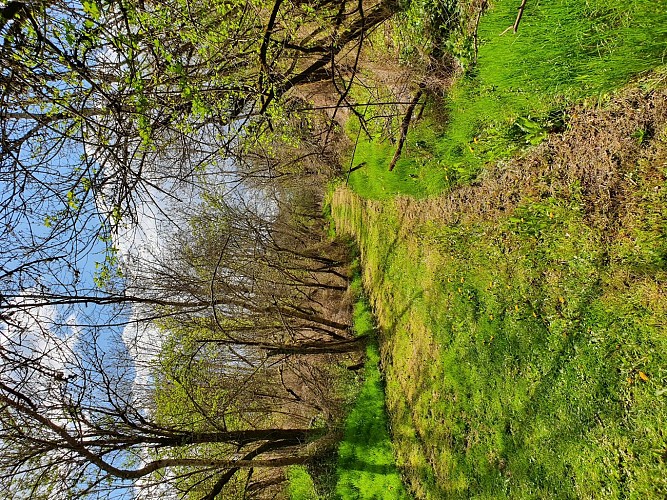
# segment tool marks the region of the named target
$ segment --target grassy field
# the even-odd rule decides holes
[[[332,209],[338,232],[354,236],[361,250],[363,282],[380,327],[381,364],[386,376],[386,396],[398,465],[415,498],[667,498],[667,294],[667,78],[663,64],[667,48],[667,5],[663,2],[574,1],[528,2],[518,34],[498,35],[514,21],[516,2],[497,0],[481,21],[478,65],[455,83],[443,109],[431,101],[422,121],[408,138],[408,148],[394,172],[385,172],[394,148],[380,139],[359,144],[353,164],[365,162],[333,196]]]
[[[526,196],[510,213],[465,218],[456,223],[442,224],[451,214],[434,202],[425,205],[404,198],[385,204],[363,200],[343,188],[335,194],[334,211],[340,229],[357,237],[363,250],[364,280],[384,334],[382,351],[387,381],[387,399],[400,465],[417,498],[475,497],[480,498],[660,498],[667,494],[667,438],[664,425],[667,415],[667,338],[664,333],[667,310],[665,259],[665,158],[663,153],[648,175],[636,177],[641,188],[613,239],[586,219],[586,199],[578,192],[536,200]]]

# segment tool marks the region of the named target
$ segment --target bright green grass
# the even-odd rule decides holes
[[[359,200],[346,190],[334,196],[333,213],[341,230],[354,234],[361,246],[363,277],[385,338],[382,346],[387,398],[399,464],[417,498],[560,498],[665,498],[667,494],[667,345],[667,300],[661,288],[667,280],[665,245],[667,226],[662,208],[667,204],[667,185],[640,185],[646,191],[631,227],[618,228],[623,236],[611,244],[586,222],[579,197],[525,200],[514,213],[495,221],[476,221],[452,226],[406,218],[406,205]]]
[[[375,140],[361,139],[355,149],[354,165],[366,164],[349,175],[349,183],[356,191],[374,199],[388,199],[398,194],[405,194],[420,198],[441,192],[449,187],[450,183],[445,172],[431,167],[431,163],[435,161],[434,145],[438,139],[436,132],[438,126],[424,126],[414,129],[410,134],[402,155],[392,173],[388,171],[388,165],[396,147],[387,140],[383,140],[378,136]],[[356,132],[356,127],[352,126],[353,131]]]
[[[287,472],[287,478],[288,482],[287,493],[290,500],[317,500],[321,497],[317,494],[313,480],[306,468],[302,466],[291,466]]]
[[[667,52],[667,2],[652,0],[630,0],[623,2],[615,0],[529,0],[518,33],[500,34],[514,21],[518,1],[514,0],[496,0],[479,25],[480,46],[477,65],[456,83],[448,96],[447,113],[433,114],[410,133],[403,154],[394,172],[387,172],[387,167],[394,150],[393,146],[379,138],[373,142],[361,141],[356,153],[354,165],[366,160],[367,166],[351,174],[349,182],[356,192],[375,199],[383,199],[397,193],[421,197],[443,191],[453,185],[468,182],[476,177],[485,164],[510,155],[530,143],[539,142],[547,133],[565,125],[568,117],[561,112],[570,104],[581,99],[605,100],[607,94],[625,85],[629,80],[666,62]],[[529,132],[517,126],[518,117],[528,120]]]
[[[519,142],[531,139],[511,124],[520,116],[544,119],[549,113],[562,108],[568,103],[584,98],[602,99],[604,95],[626,84],[631,78],[664,63],[667,52],[667,2],[651,0],[632,0],[625,2],[614,0],[559,0],[528,2],[517,34],[498,35],[512,23],[516,13],[516,2],[512,0],[497,0],[490,12],[483,17],[479,30],[480,46],[478,63],[472,76],[461,79],[452,91],[450,106],[450,121],[445,139],[438,143],[439,155],[447,166],[462,164],[472,170],[471,176],[484,164],[514,150]]]
[[[312,477],[305,467],[291,467],[288,472],[288,485],[287,490],[290,500],[316,500],[322,498],[333,498],[341,500],[399,500],[408,498],[396,465],[386,411],[384,386],[379,366],[379,353],[376,343],[371,343],[366,350],[366,359],[363,371],[363,383],[357,393],[350,413],[345,419],[343,439],[339,445],[335,475],[337,480],[333,491],[318,492]],[[353,319],[355,334],[375,338],[375,321],[367,301],[364,297],[360,276],[350,284],[351,291],[361,298],[355,303]],[[325,485],[324,489],[329,490],[329,486]]]
[[[332,205],[337,227],[354,235],[361,248],[364,282],[384,333],[382,358],[386,373],[386,394],[399,466],[417,498],[667,498],[667,343],[667,300],[663,291],[667,277],[667,225],[664,214],[666,185],[636,188],[645,190],[633,225],[620,228],[614,241],[588,224],[578,196],[524,201],[514,213],[495,221],[478,220],[449,227],[423,213],[406,214],[409,203],[392,197],[399,193],[422,197],[474,179],[485,164],[512,154],[567,119],[562,110],[581,99],[597,104],[632,78],[666,62],[667,2],[577,0],[529,1],[518,34],[497,35],[513,22],[518,1],[497,0],[480,25],[481,48],[476,72],[458,81],[449,98],[447,127],[434,111],[408,138],[404,156],[392,174],[385,171],[394,149],[389,144],[361,142],[354,161],[368,163],[350,176],[349,185],[358,193],[383,203],[364,200],[339,190]],[[522,116],[524,129],[515,125]]]
[[[395,464],[384,401],[384,389],[378,365],[379,355],[376,345],[370,345],[367,349],[367,358],[364,370],[364,383],[352,409],[345,422],[344,438],[339,447],[337,472],[338,480],[335,491],[335,498],[346,500],[376,499],[399,500],[407,497]],[[374,321],[368,304],[364,299],[356,304],[354,314],[355,329],[358,335],[374,335]]]

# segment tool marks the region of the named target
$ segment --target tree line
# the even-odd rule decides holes
[[[345,304],[350,254],[344,243],[327,238],[318,183],[337,166],[329,141],[336,124],[296,92],[299,87],[327,81],[337,90],[338,105],[349,105],[349,83],[355,70],[346,51],[361,51],[366,34],[397,11],[396,1],[205,1],[47,1],[6,3],[0,10],[0,183],[1,187],[0,312],[0,485],[15,498],[81,498],[122,494],[148,496],[165,490],[182,497],[214,498],[243,477],[242,490],[255,495],[273,480],[264,470],[306,461],[333,442],[338,396],[330,385],[332,363],[363,347],[365,339],[352,336]],[[178,227],[161,253],[124,263],[116,247],[119,235],[138,223],[147,204]],[[194,192],[192,210],[176,219],[166,202]],[[262,207],[247,201],[249,192],[261,193]]]

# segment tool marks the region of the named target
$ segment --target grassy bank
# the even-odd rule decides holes
[[[608,101],[610,93],[665,62],[667,51],[667,11],[663,2],[648,0],[617,1],[613,0],[557,0],[546,2],[528,2],[518,32],[503,32],[516,18],[517,1],[512,0],[493,1],[479,22],[477,64],[471,64],[475,57],[471,35],[454,31],[444,48],[456,55],[466,68],[466,73],[456,81],[444,100],[428,103],[421,122],[415,126],[408,138],[404,154],[393,173],[386,170],[395,148],[386,136],[360,141],[353,164],[366,164],[350,175],[350,185],[358,192],[375,199],[387,199],[396,194],[405,194],[418,197],[433,195],[471,181],[488,165],[544,140],[548,134],[566,129],[570,120],[569,111],[572,105],[583,100],[603,104]],[[437,7],[431,2],[413,1],[409,10],[404,14],[398,32],[414,36],[400,43],[408,47],[424,44],[422,38],[439,34],[418,29]],[[460,15],[477,15],[472,11]]]
[[[667,300],[663,290],[667,281],[667,219],[663,211],[667,201],[667,144],[665,95],[631,94],[636,111],[629,111],[629,96],[604,109],[582,108],[570,131],[506,167],[503,172],[493,170],[479,185],[424,202],[402,197],[384,202],[365,200],[342,188],[334,196],[333,213],[339,227],[356,237],[361,247],[364,282],[385,335],[382,350],[387,382],[387,399],[400,465],[418,498],[659,498],[667,494],[667,436],[663,428],[667,417]],[[600,129],[605,123],[615,128],[596,151],[581,143],[585,130]],[[650,126],[656,132],[651,140],[640,141],[631,131]],[[617,192],[610,197],[594,187],[604,181]],[[624,158],[604,172],[611,156]]]
[[[502,32],[515,21],[517,2],[496,0],[480,20],[477,65],[463,34],[453,29],[448,48],[456,47],[468,71],[455,81],[444,102],[429,101],[394,172],[386,171],[395,147],[385,137],[360,142],[351,165],[363,164],[333,196],[332,208],[338,229],[357,239],[361,252],[363,281],[382,332],[380,348],[386,379],[386,398],[399,466],[416,498],[664,498],[667,494],[667,338],[664,332],[667,316],[667,109],[665,58],[667,51],[667,11],[663,3],[638,0],[621,4],[609,0],[528,2],[518,33]],[[411,17],[434,6],[414,1],[405,21]]]

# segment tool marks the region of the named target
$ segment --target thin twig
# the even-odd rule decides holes
[[[518,28],[520,21],[521,21],[525,6],[527,0],[522,0],[522,2],[519,8],[518,9],[518,13],[515,21],[514,24],[505,29],[499,36],[501,36],[508,32],[511,28],[515,34],[518,30]]]
[[[473,32],[474,48],[474,62],[477,63],[478,49],[479,44],[478,35],[478,30],[481,17],[487,5],[487,0],[484,0],[481,5],[476,19],[475,27]]]
[[[349,179],[352,172],[354,170],[353,165],[355,155],[356,151],[360,138],[360,137],[362,130],[361,125],[358,131],[353,149],[351,154],[350,165],[347,175],[346,180],[346,186],[349,182]],[[364,110],[364,115],[365,115],[367,111],[367,107],[365,111]]]
[[[519,24],[521,20],[525,6],[527,0],[522,0],[522,2],[519,8],[518,12],[517,17],[513,26],[513,32],[516,33],[518,29]]]

